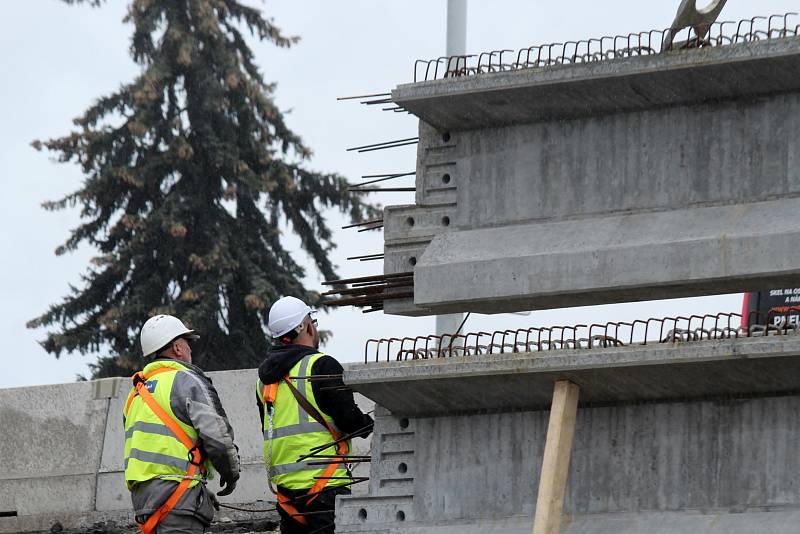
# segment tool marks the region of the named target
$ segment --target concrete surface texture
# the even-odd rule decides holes
[[[541,401],[552,395],[554,380],[568,377],[582,388],[567,487],[563,532],[570,534],[652,533],[795,533],[800,515],[800,488],[795,481],[800,459],[795,450],[800,434],[800,388],[774,382],[776,374],[799,376],[794,368],[800,360],[798,338],[710,341],[661,345],[658,350],[631,348],[497,355],[467,363],[460,358],[357,366],[347,371],[348,384],[391,406],[378,408],[369,495],[340,499],[336,532],[470,533],[489,532],[530,533],[548,422],[548,406]],[[767,372],[742,372],[735,361],[753,358],[782,364]],[[673,389],[672,399],[657,399],[640,394],[661,379],[661,392]],[[647,380],[637,370],[637,365],[659,367]],[[716,383],[735,383],[738,392],[713,390]],[[721,362],[717,368],[702,368],[710,360]],[[683,381],[689,381],[689,391],[679,388]],[[603,369],[601,381],[591,372]],[[456,407],[463,398],[467,409]]]
[[[0,425],[6,430],[0,442],[0,456],[3,468],[0,474],[0,533],[46,530],[57,520],[66,528],[79,528],[110,519],[121,524],[131,524],[130,498],[124,483],[123,462],[124,433],[121,415],[130,385],[130,379],[119,379],[24,388],[0,389]],[[251,509],[266,509],[275,501],[268,489],[263,456],[263,440],[255,398],[256,370],[209,372],[233,427],[242,463],[242,474],[234,494],[220,499],[222,503],[250,505]],[[368,454],[370,440],[355,439],[355,454]],[[372,402],[359,396],[358,401],[366,412],[372,410]],[[360,465],[355,474],[366,475],[369,467]],[[221,517],[238,517],[236,513],[222,510]],[[217,492],[219,481],[209,481],[209,488]],[[354,492],[359,493],[360,487],[355,485]]]
[[[420,117],[415,205],[385,208],[385,273],[414,272],[414,299],[385,301],[386,313],[420,315],[469,311],[489,313],[728,292],[795,283],[800,275],[800,256],[795,245],[800,227],[800,126],[793,119],[800,111],[800,38],[790,38],[581,64],[525,69],[420,83],[396,88],[392,100]],[[800,335],[776,336],[584,350],[558,350],[373,363],[349,369],[344,381],[378,403],[369,495],[339,499],[337,532],[436,533],[531,532],[554,383],[566,379],[580,387],[580,400],[566,492],[562,533],[796,533],[800,512],[796,444],[800,438]]]
[[[581,403],[599,403],[677,399],[800,391],[800,334],[759,338],[745,338],[683,343],[650,344],[617,348],[572,349],[525,353],[504,353],[487,356],[469,356],[375,363],[353,367],[345,374],[347,383],[396,415],[415,417],[469,412],[521,410],[537,408],[548,409],[552,396],[553,382],[566,378],[581,387]]]
[[[553,65],[546,68],[514,70],[401,85],[393,90],[392,99],[439,131],[461,131],[535,122],[562,120],[663,107],[794,91],[800,89],[796,74],[799,67],[800,41],[795,36],[726,46],[674,51],[662,54],[638,55],[602,61]]]
[[[386,313],[417,315],[470,311],[489,313],[731,292],[783,284],[800,276],[800,258],[795,246],[800,220],[800,125],[792,119],[800,110],[800,37],[589,63],[510,71],[399,86],[392,99],[420,117],[416,205],[385,208],[385,273],[414,271],[414,299],[385,301]]]

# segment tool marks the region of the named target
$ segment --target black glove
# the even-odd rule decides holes
[[[220,478],[220,483],[221,491],[217,492],[217,496],[225,496],[231,494],[234,490],[236,486],[238,478],[238,474],[237,476],[231,478],[223,477]]]

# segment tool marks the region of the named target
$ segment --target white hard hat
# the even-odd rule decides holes
[[[273,337],[276,338],[280,337],[301,325],[306,316],[314,312],[314,310],[298,298],[290,296],[279,298],[272,306],[269,313],[268,327]]]
[[[193,339],[198,338],[194,330],[188,329],[180,319],[170,315],[156,315],[147,320],[143,326],[140,335],[140,340],[144,358],[152,355],[164,347],[172,341],[179,337],[185,337]]]

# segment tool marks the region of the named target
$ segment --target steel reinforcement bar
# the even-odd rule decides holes
[[[739,21],[721,21],[695,28],[671,28],[619,35],[610,35],[579,41],[570,41],[533,46],[515,51],[507,49],[487,51],[479,54],[446,56],[430,59],[418,59],[414,65],[414,83],[455,77],[476,75],[513,70],[550,67],[567,64],[598,62],[630,57],[657,54],[670,51],[726,46],[763,40],[796,37],[800,29],[798,13],[791,12],[779,15],[753,17]]]
[[[800,334],[800,324],[797,320],[800,307],[785,307],[765,314],[757,311],[750,312],[746,322],[742,323],[742,315],[737,313],[725,313],[668,317],[585,325],[537,327],[489,332],[481,331],[451,335],[447,334],[397,338],[369,339],[365,344],[364,362],[394,361],[513,353],[589,349],[660,343],[693,342],[708,340],[775,335]]]

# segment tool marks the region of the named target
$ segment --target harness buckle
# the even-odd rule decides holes
[[[188,452],[188,459],[189,463],[198,467],[202,467],[202,465],[205,459],[202,451],[198,445],[194,445]]]
[[[145,385],[145,379],[142,373],[140,372],[136,372],[132,377],[133,385],[135,389],[140,383]]]

